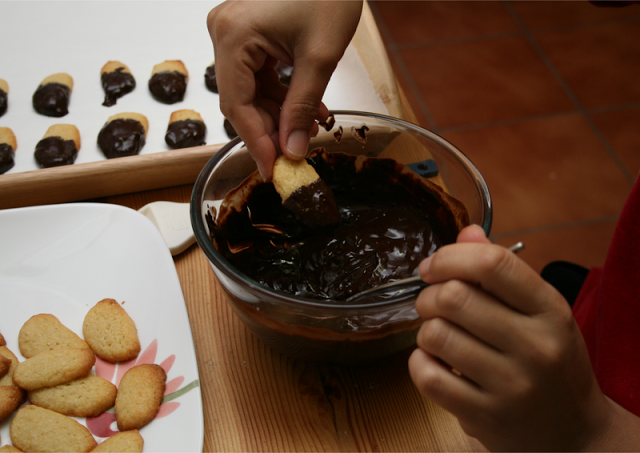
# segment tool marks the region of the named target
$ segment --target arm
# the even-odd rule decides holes
[[[581,333],[565,300],[533,270],[505,248],[491,244],[479,227],[468,227],[460,233],[457,244],[443,247],[420,265],[420,275],[431,285],[421,292],[416,305],[419,313],[425,321],[418,334],[418,347],[409,360],[410,375],[420,392],[455,415],[466,433],[477,438],[490,450],[551,450],[558,451],[581,450],[637,450],[640,446],[640,419],[622,408],[603,395],[595,378]]]
[[[270,180],[273,164],[279,151],[296,161],[302,159],[306,154],[310,137],[318,131],[315,120],[324,121],[328,116],[328,109],[320,102],[332,74],[356,30],[362,7],[362,1],[285,1],[226,2],[213,9],[209,14],[207,22],[214,48],[221,110],[245,142],[263,177]],[[294,67],[289,89],[280,83],[275,67],[279,60]]]

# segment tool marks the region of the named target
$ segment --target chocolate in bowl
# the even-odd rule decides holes
[[[407,167],[389,158],[364,158],[342,153],[328,153],[320,147],[310,153],[307,160],[334,194],[340,216],[339,224],[319,228],[309,225],[285,207],[272,182],[264,183],[257,171],[225,197],[215,221],[210,213],[207,218],[212,240],[217,249],[230,264],[252,279],[274,290],[335,303],[343,303],[348,297],[375,286],[417,275],[418,263],[442,246],[454,242],[459,231],[468,224],[468,214],[463,204],[449,195],[437,185],[417,175]],[[311,186],[304,186],[297,191],[305,192]],[[389,298],[393,294],[387,293],[378,298]],[[312,203],[315,197],[307,196]]]
[[[211,238],[211,222],[218,217],[213,206],[225,197],[221,211],[235,205],[229,194],[256,170],[255,163],[240,139],[234,139],[205,165],[194,187],[191,202],[192,223],[197,242],[207,258],[226,296],[226,300],[243,324],[262,341],[277,351],[298,359],[349,364],[373,360],[414,347],[417,330],[421,322],[415,309],[416,290],[389,294],[381,299],[354,304],[335,303],[321,298],[296,295],[270,288],[241,272],[220,253]],[[443,187],[466,207],[470,222],[481,225],[487,234],[490,230],[492,209],[490,197],[482,176],[468,159],[452,145],[434,134],[410,123],[381,115],[359,112],[334,112],[335,124],[321,129],[317,137],[312,138],[311,148],[323,147],[330,153],[347,153],[364,162],[367,157],[388,157],[405,165],[432,159],[440,173],[430,180]],[[225,302],[214,298],[212,302],[216,310],[225,310],[219,304]],[[245,198],[241,191],[236,191],[239,200]],[[365,134],[353,133],[363,129]]]

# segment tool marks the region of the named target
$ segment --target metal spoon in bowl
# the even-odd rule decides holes
[[[365,297],[369,297],[386,292],[392,289],[400,290],[406,288],[416,287],[421,289],[429,285],[418,276],[417,276],[407,278],[398,280],[380,285],[360,292],[345,299],[344,302],[349,303],[359,300]],[[507,249],[516,254],[524,248],[524,242],[518,242]]]

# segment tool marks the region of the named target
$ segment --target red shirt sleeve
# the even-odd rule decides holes
[[[640,178],[635,184],[621,214],[603,267],[591,270],[573,307],[574,316],[580,327],[586,342],[597,379],[604,394],[634,414],[640,416]]]

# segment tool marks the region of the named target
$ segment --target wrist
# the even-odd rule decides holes
[[[600,414],[599,419],[592,428],[588,436],[578,448],[581,451],[640,451],[640,418],[622,407],[608,397],[604,396],[605,404],[603,410]]]

